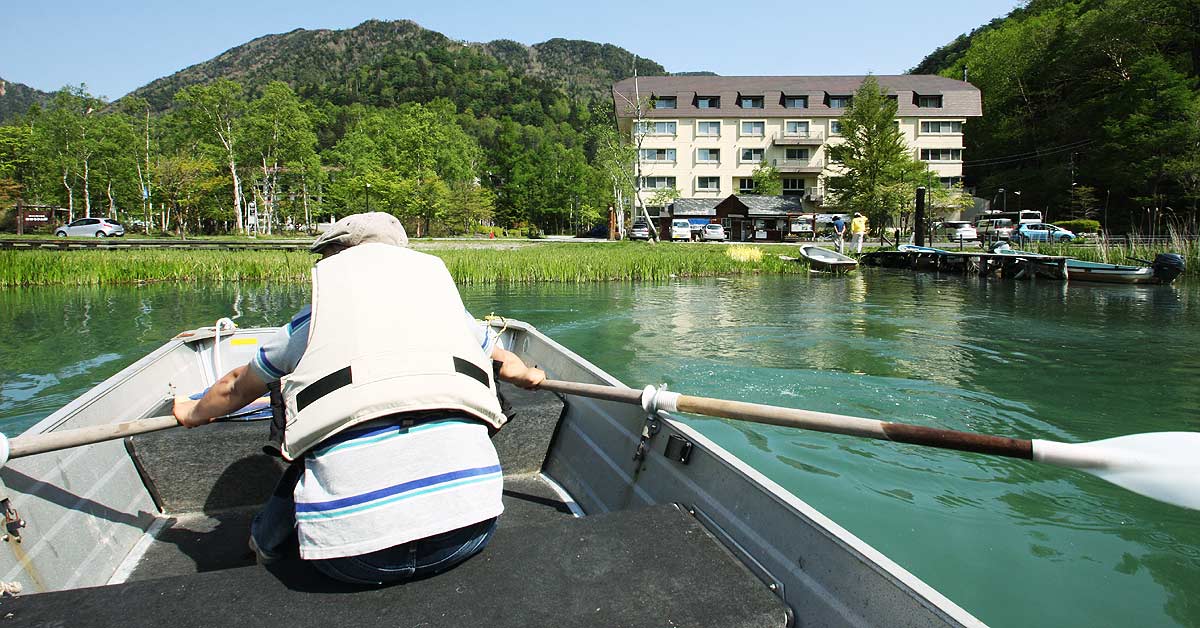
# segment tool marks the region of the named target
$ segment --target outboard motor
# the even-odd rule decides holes
[[[1181,274],[1185,271],[1185,259],[1181,254],[1173,253],[1162,253],[1157,254],[1151,266],[1153,270],[1154,277],[1162,284],[1168,284],[1172,282]]]

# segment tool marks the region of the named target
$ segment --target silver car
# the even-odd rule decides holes
[[[105,237],[122,236],[126,233],[124,227],[118,220],[106,218],[82,218],[60,227],[54,232],[57,237],[78,236],[84,236]]]
[[[726,238],[726,233],[722,225],[713,223],[703,225],[702,239],[706,241],[724,241]]]

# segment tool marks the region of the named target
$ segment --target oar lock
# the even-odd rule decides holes
[[[643,460],[650,439],[660,431],[660,412],[677,412],[677,400],[681,394],[666,391],[666,383],[656,388],[648,384],[643,390],[641,397],[641,405],[646,414],[646,420],[633,457],[635,461]]]

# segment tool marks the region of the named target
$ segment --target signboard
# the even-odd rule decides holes
[[[24,216],[24,222],[30,226],[41,226],[47,224],[51,221],[51,215],[47,212],[27,212]]]
[[[755,233],[755,239],[765,239],[767,238],[767,234],[766,230],[756,230]]]

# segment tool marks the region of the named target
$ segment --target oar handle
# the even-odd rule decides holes
[[[540,383],[540,388],[557,392],[638,405],[649,411],[681,412],[831,433],[835,433],[956,450],[1026,459],[1033,459],[1032,441],[1005,437],[897,423],[844,415],[656,391],[649,387],[641,391],[627,388],[551,380]]]
[[[179,423],[174,416],[167,415],[114,424],[107,424],[40,434],[20,436],[7,440],[8,454],[1,464],[6,460],[106,441],[177,427]]]

